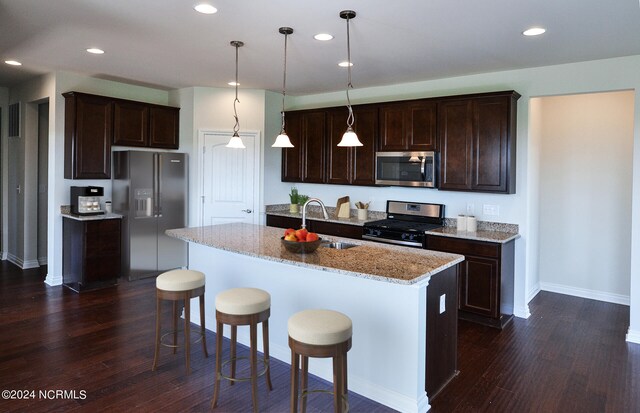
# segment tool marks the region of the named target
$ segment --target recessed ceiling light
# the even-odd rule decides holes
[[[96,48],[87,48],[86,51],[93,54],[103,54],[105,53],[104,50]]]
[[[195,6],[194,5],[194,9],[199,12],[205,14],[213,14],[217,12],[217,9],[211,5],[206,3],[201,3]]]
[[[546,32],[546,29],[539,27],[532,27],[532,28],[525,30],[525,31],[521,33],[526,36],[535,36],[540,35]]]
[[[345,61],[338,63],[338,66],[346,68],[346,67],[353,66],[353,62],[350,62]]]
[[[321,41],[328,41],[333,39],[334,38],[332,35],[325,33],[319,33],[321,34],[316,34],[314,37],[314,39]]]
[[[230,81],[232,82],[228,82],[228,85],[233,86],[237,86],[235,85],[239,86],[240,84],[241,83],[237,83],[234,81]]]
[[[14,60],[6,60],[5,63],[9,65],[17,66],[21,66],[23,64],[19,62]]]

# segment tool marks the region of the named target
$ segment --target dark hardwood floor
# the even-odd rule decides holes
[[[48,287],[43,282],[45,270],[21,270],[6,262],[0,262],[0,390],[35,390],[35,397],[27,400],[0,400],[0,412],[76,411],[81,412],[208,411],[213,391],[214,333],[207,334],[210,357],[205,359],[199,344],[192,348],[192,374],[185,376],[183,352],[173,355],[163,348],[157,372],[152,372],[154,324],[154,280],[123,281],[115,288],[77,294],[61,287]],[[527,320],[517,319],[502,332],[462,321],[459,325],[459,374],[432,402],[432,412],[640,412],[640,346],[624,342],[628,319],[628,307],[544,292],[531,301],[532,316]],[[260,412],[287,412],[289,396],[289,365],[272,359],[273,392],[267,392],[264,380],[259,380]],[[232,388],[224,383],[216,412],[246,412],[251,410],[249,383],[240,383]],[[389,412],[393,411],[351,392],[351,412]],[[320,394],[310,397],[308,412],[331,411],[331,396]],[[311,378],[313,386],[329,388],[328,382]],[[55,394],[54,390],[67,390],[67,395]],[[48,392],[46,400],[39,395],[40,390]]]
[[[640,345],[624,342],[629,320],[629,307],[547,292],[540,292],[530,303],[531,316],[526,320],[517,318],[501,332],[496,330],[459,320],[458,365],[460,373],[431,403],[433,413],[466,412],[553,412],[565,413],[640,412]]]

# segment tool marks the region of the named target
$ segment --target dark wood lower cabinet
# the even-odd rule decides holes
[[[458,265],[458,297],[459,318],[502,329],[513,318],[514,246],[516,241],[511,241],[504,244],[428,235],[426,243],[427,249],[465,255],[465,261]]]
[[[77,292],[116,285],[121,272],[121,219],[104,219],[84,221],[63,217],[63,285]]]
[[[316,232],[322,234],[330,235],[347,238],[358,239],[362,239],[362,226],[357,225],[341,224],[332,222],[312,220],[307,219],[307,229],[312,232]],[[266,219],[266,225],[269,226],[283,228],[300,228],[301,224],[301,218],[287,217],[267,214]]]
[[[425,389],[431,402],[438,394],[457,374],[457,327],[458,323],[457,298],[457,279],[458,266],[451,267],[431,277],[427,290],[427,316],[426,355],[426,380]],[[440,300],[444,294],[444,311],[440,313]]]

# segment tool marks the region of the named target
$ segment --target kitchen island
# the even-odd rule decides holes
[[[301,255],[287,252],[281,244],[282,229],[239,223],[170,230],[166,234],[189,242],[189,268],[206,273],[206,315],[208,327],[215,325],[214,299],[217,292],[236,287],[256,287],[268,291],[272,298],[270,325],[270,350],[272,357],[290,363],[290,351],[288,347],[287,320],[293,314],[304,309],[323,308],[337,310],[349,316],[353,322],[353,347],[349,353],[348,370],[349,389],[364,396],[403,412],[425,412],[430,408],[426,390],[430,368],[437,374],[444,366],[427,367],[441,358],[433,356],[427,361],[427,355],[439,354],[436,338],[447,337],[449,345],[456,336],[455,276],[457,264],[464,260],[464,256],[424,250],[410,250],[406,248],[321,236],[324,239],[357,243],[356,247],[343,250],[321,247],[314,253]],[[329,359],[312,359],[310,363],[310,372],[327,380],[332,381],[332,366]],[[441,300],[434,289],[428,291],[429,282],[440,278],[450,280],[433,284],[449,286]],[[239,329],[238,340],[248,345],[248,332]],[[443,350],[442,359],[451,359],[451,350]],[[193,322],[199,322],[197,309],[191,315]],[[452,364],[455,371],[455,339]],[[439,326],[447,325],[446,330],[434,330]],[[433,316],[453,321],[444,323]],[[288,381],[273,385],[288,386]],[[445,310],[439,313],[440,303]]]

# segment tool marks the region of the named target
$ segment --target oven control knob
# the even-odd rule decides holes
[[[405,241],[414,241],[415,239],[415,234],[407,233],[402,233],[401,238]]]

